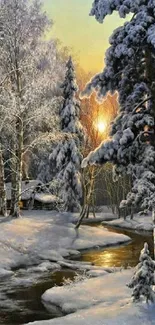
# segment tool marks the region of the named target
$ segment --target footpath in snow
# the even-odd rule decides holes
[[[133,303],[131,299],[131,290],[126,285],[133,274],[133,269],[130,270],[120,271],[110,274],[105,273],[104,275],[94,279],[85,279],[84,281],[62,287],[55,287],[45,292],[42,297],[42,301],[46,307],[50,312],[54,308],[59,308],[64,315],[68,314],[70,315],[51,320],[29,323],[29,325],[104,325],[137,325],[141,324],[148,325],[155,325],[155,304],[148,304],[144,302],[138,303]]]
[[[73,220],[73,215],[65,213],[61,213],[48,211],[24,211],[22,217],[20,218],[5,222],[1,222],[0,229],[0,276],[11,275],[11,268],[23,266],[28,267],[34,265],[45,271],[46,266],[50,269],[60,268],[60,266],[71,267],[71,262],[64,259],[67,257],[79,254],[79,250],[109,246],[127,242],[131,239],[125,235],[112,233],[105,229],[87,226],[81,226],[79,230],[76,231],[72,222]],[[76,269],[77,267],[73,262],[73,268]]]

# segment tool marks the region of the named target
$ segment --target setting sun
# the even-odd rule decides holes
[[[102,120],[100,122],[99,120],[96,124],[96,126],[99,132],[102,133],[105,131],[106,127],[106,122]]]

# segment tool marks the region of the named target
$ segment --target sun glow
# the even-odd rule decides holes
[[[101,120],[97,122],[96,125],[97,130],[101,133],[105,132],[107,126],[105,121]]]

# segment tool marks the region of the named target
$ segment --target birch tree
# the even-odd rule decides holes
[[[55,124],[54,113],[51,108],[56,107],[52,103],[59,76],[62,65],[57,57],[56,45],[54,41],[48,42],[43,42],[43,37],[47,29],[51,27],[52,23],[48,18],[46,14],[42,9],[42,3],[39,1],[19,0],[2,0],[0,4],[0,26],[1,34],[0,43],[1,47],[0,60],[0,75],[4,77],[3,86],[1,92],[1,111],[4,110],[7,117],[7,124],[11,129],[12,138],[9,142],[9,149],[11,157],[12,198],[11,213],[15,217],[19,216],[19,202],[21,198],[22,164],[22,158],[25,152],[36,144],[40,137],[43,124],[48,120],[53,121],[51,125]],[[51,77],[51,72],[54,75]]]

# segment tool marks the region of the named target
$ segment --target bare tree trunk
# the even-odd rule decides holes
[[[12,217],[16,217],[16,218],[20,216],[20,208],[21,194],[22,174],[22,161],[23,141],[23,125],[21,117],[17,117],[16,120],[16,140],[14,141],[13,148],[12,164],[11,169],[11,181],[12,185],[11,192],[11,209],[10,213]]]
[[[2,152],[1,145],[0,146],[0,215],[7,216],[7,208],[6,191],[5,183],[4,168],[3,156]]]
[[[16,187],[17,185],[17,174],[16,172],[17,168],[16,164],[17,165],[16,149],[16,145],[15,142],[13,142],[12,149],[11,167],[11,204],[10,215],[14,217],[18,217],[19,215],[19,209],[17,197],[16,193],[17,191]]]
[[[16,97],[17,115],[14,117],[16,118],[15,123],[16,140],[14,144],[15,162],[15,170],[13,170],[12,183],[13,188],[12,191],[13,189],[12,195],[13,193],[12,202],[12,216],[16,218],[20,216],[20,206],[21,196],[22,174],[22,164],[23,142],[23,124],[21,107],[22,97],[22,93],[21,88],[22,90],[21,76],[19,68],[19,63],[18,59],[19,59],[18,47],[15,47],[15,70],[14,74],[13,81],[16,85]],[[17,39],[15,37],[15,45],[16,43]]]
[[[130,219],[133,220],[134,216],[134,210],[131,206],[131,215]]]
[[[89,177],[90,181],[85,184],[84,185],[84,202],[82,210],[80,214],[79,220],[78,221],[75,227],[77,229],[79,228],[81,224],[83,219],[85,218],[89,218],[90,207],[91,203],[93,207],[93,214],[95,218],[94,202],[93,197],[94,187],[95,173],[95,169],[93,165],[89,171]]]
[[[22,176],[22,160],[23,142],[23,124],[22,119],[18,117],[17,120],[16,124],[17,140],[17,151],[16,155],[17,157],[17,161],[16,168],[17,178],[16,183],[17,181],[16,190],[16,199],[18,203],[18,207],[19,206],[21,199],[21,194]]]
[[[86,206],[84,206],[83,210],[82,208],[82,213],[80,215],[78,222],[76,224],[75,229],[78,229],[79,228],[81,224],[83,219],[84,219],[86,211]]]
[[[152,212],[152,216],[153,226],[153,232],[154,246],[154,259],[155,257],[155,211],[153,208]]]

